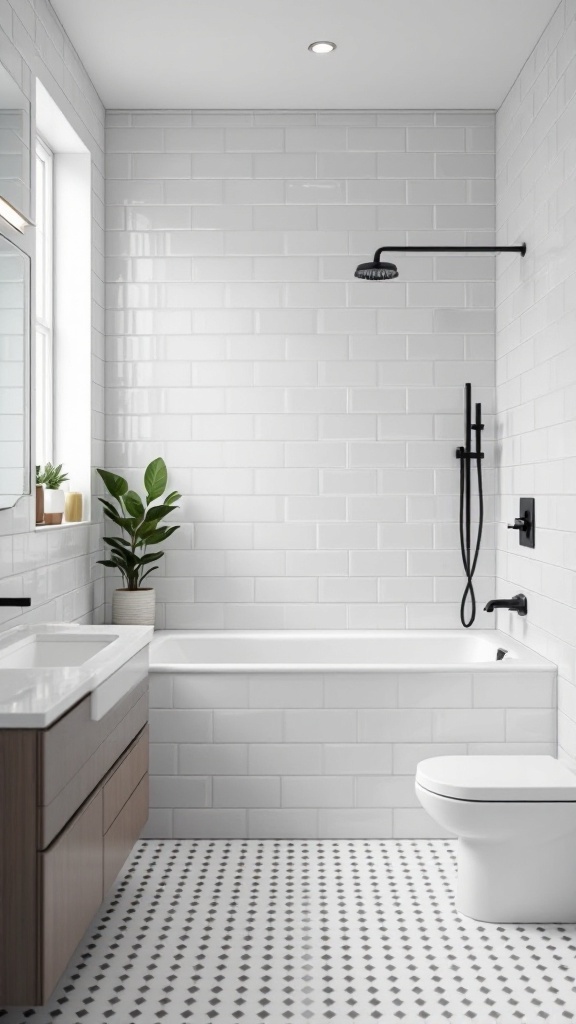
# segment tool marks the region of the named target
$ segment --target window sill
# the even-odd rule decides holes
[[[91,525],[89,521],[82,521],[78,522],[64,522],[60,524],[55,524],[51,525],[45,524],[39,524],[35,525],[35,531],[55,531],[70,528],[74,528]]]

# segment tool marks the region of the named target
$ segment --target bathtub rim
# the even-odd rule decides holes
[[[362,663],[258,662],[154,662],[155,651],[163,640],[186,637],[214,639],[218,637],[263,639],[312,638],[328,640],[332,638],[381,639],[403,637],[407,634],[420,639],[429,639],[441,637],[462,639],[463,633],[458,630],[209,630],[156,630],[150,648],[149,672],[159,674],[218,674],[222,675],[293,674],[394,674],[439,673],[462,674],[503,672],[507,674],[522,671],[549,671],[556,677],[558,666],[516,639],[498,630],[474,630],[472,635],[495,641],[495,646],[505,646],[518,656],[514,659],[490,662],[428,663]]]

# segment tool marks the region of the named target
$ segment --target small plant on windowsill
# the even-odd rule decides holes
[[[110,558],[102,560],[98,563],[119,570],[125,586],[116,590],[113,595],[112,618],[114,624],[130,624],[153,625],[155,616],[155,592],[153,588],[143,586],[145,579],[159,567],[155,564],[165,555],[162,550],[148,551],[148,547],[162,544],[178,529],[179,525],[167,526],[162,521],[178,507],[174,504],[181,496],[176,490],[164,497],[168,478],[166,466],[163,459],[157,458],[147,466],[144,476],[145,499],[129,488],[127,481],[121,476],[102,469],[97,470],[115,504],[104,498],[99,499],[103,506],[105,516],[121,530],[120,535],[103,537],[110,548]]]
[[[60,525],[62,522],[65,504],[65,494],[60,485],[69,479],[67,474],[62,471],[62,463],[55,467],[49,461],[45,466],[43,472],[39,473],[39,467],[37,467],[37,484],[44,484],[44,515],[43,519],[45,525]]]

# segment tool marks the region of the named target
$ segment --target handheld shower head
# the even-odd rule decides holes
[[[375,258],[372,262],[361,264],[357,267],[354,276],[357,278],[368,280],[385,280],[398,277],[398,271],[396,265],[385,262],[381,262]]]

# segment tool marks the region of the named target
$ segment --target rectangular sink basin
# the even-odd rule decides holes
[[[99,653],[115,640],[115,636],[75,636],[63,638],[58,636],[33,634],[8,648],[5,652],[0,652],[0,669],[18,669],[68,667],[80,666]]]
[[[153,634],[153,626],[88,625],[69,623],[41,623],[14,627],[0,634],[0,728],[46,728],[86,695],[90,694],[90,718],[98,721],[146,677],[148,670],[148,647]]]

